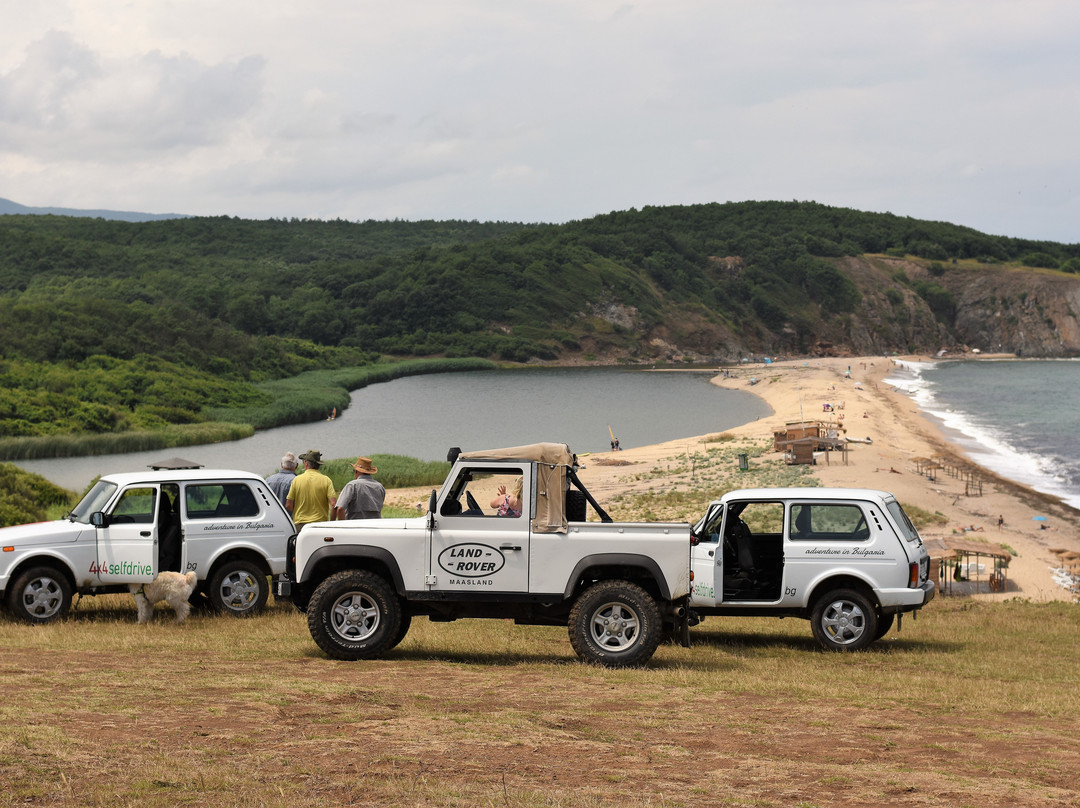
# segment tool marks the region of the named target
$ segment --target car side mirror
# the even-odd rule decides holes
[[[435,489],[433,489],[429,497],[428,510],[428,529],[434,529],[435,523],[435,512],[437,500],[437,494]]]
[[[104,513],[99,511],[91,514],[90,519],[90,523],[96,528],[102,528],[108,525],[107,515]]]

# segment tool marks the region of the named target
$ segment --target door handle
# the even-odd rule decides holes
[[[145,537],[149,537],[152,535],[151,531],[141,531],[139,536]]]
[[[506,544],[502,544],[499,549],[501,550],[516,551],[520,551],[522,546],[516,545]]]

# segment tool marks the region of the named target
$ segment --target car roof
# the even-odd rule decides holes
[[[721,497],[725,501],[736,499],[780,499],[817,500],[847,499],[862,500],[895,499],[893,495],[887,491],[865,488],[785,487],[787,488],[761,488],[733,490]]]
[[[150,470],[139,472],[128,472],[103,475],[101,479],[122,486],[138,483],[190,482],[198,482],[224,480],[242,480],[264,482],[261,477],[251,472],[236,470],[206,469],[174,469],[172,470]]]

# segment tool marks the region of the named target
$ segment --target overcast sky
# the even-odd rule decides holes
[[[489,0],[0,0],[0,196],[25,205],[265,218],[454,219],[560,222],[640,206],[752,200],[802,200],[963,224],[989,233],[1080,243],[1080,1],[1060,0]]]

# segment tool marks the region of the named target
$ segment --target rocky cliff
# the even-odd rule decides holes
[[[1080,356],[1080,277],[1046,270],[967,263],[934,263],[889,258],[861,257],[840,259],[840,267],[858,284],[863,297],[846,333],[834,333],[837,345],[854,354],[871,354],[889,351],[930,351],[963,348],[1033,357],[1057,357]],[[937,285],[951,297],[943,311],[933,312],[929,302],[916,291],[920,284]]]
[[[839,316],[795,319],[776,330],[765,329],[759,323],[739,328],[689,312],[667,318],[662,326],[648,329],[629,357],[700,361],[726,361],[741,355],[864,355],[974,350],[989,353],[1012,353],[1028,357],[1057,357],[1080,356],[1080,277],[1052,271],[970,262],[950,263],[872,256],[835,258],[836,265],[857,285],[862,298],[853,312]],[[624,354],[615,346],[586,342],[601,355]],[[623,310],[619,326],[634,331]]]

